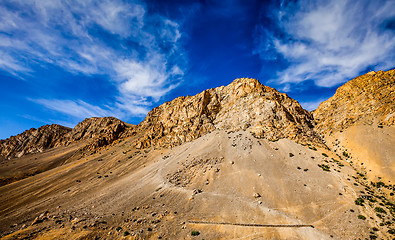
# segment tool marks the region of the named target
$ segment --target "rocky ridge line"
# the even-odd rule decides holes
[[[372,124],[375,120],[378,124],[395,125],[395,69],[385,72],[384,71],[372,72],[362,75],[351,80],[338,88],[334,96],[319,105],[319,106],[313,113],[315,119],[317,123],[316,130],[321,133],[328,133],[343,130],[354,124]]]
[[[88,118],[77,124],[73,129],[55,124],[43,126],[37,129],[33,128],[15,136],[0,141],[0,158],[20,157],[27,154],[40,152],[55,147],[68,145],[75,142],[82,141],[87,141],[82,150],[95,151],[102,147],[110,144],[116,140],[133,134],[134,125],[128,125],[120,120],[113,117],[91,117],[93,118]]]
[[[283,138],[288,138],[303,144],[322,144],[321,140],[315,133],[313,129],[313,118],[311,113],[303,109],[299,103],[287,95],[267,86],[262,85],[258,80],[249,78],[241,78],[234,80],[230,85],[206,90],[194,96],[180,97],[163,104],[149,112],[144,121],[138,125],[138,132],[143,133],[137,144],[138,149],[156,145],[168,147],[179,145],[184,142],[193,140],[210,132],[217,129],[232,132],[240,130],[248,130],[257,138],[264,138],[274,141]]]

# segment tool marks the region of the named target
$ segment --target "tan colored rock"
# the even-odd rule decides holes
[[[63,144],[63,137],[73,129],[55,124],[43,126],[37,129],[33,128],[27,130],[20,134],[11,137],[5,140],[0,140],[0,158],[19,157],[29,153],[34,153],[41,152],[47,149],[55,147]]]
[[[230,132],[241,130],[250,131],[258,138],[265,138],[271,140],[277,140],[283,138],[289,138],[302,143],[313,143],[320,144],[322,140],[313,132],[312,115],[301,107],[299,103],[285,94],[267,86],[262,85],[257,79],[240,78],[235,80],[229,85],[207,90],[194,96],[180,97],[170,102],[165,103],[149,112],[146,118],[138,127],[139,131],[145,134],[141,137],[138,147],[143,148],[151,145],[170,146],[178,145],[184,142],[193,140],[217,129]]]
[[[60,146],[68,145],[78,141],[85,141],[86,145],[82,150],[95,151],[101,147],[108,145],[118,139],[133,135],[135,134],[135,125],[127,124],[113,117],[91,117],[93,118],[88,118],[81,122],[73,129],[55,124],[43,126],[37,129],[32,128],[16,136],[13,136],[5,140],[0,140],[0,158],[20,157],[29,153],[34,153],[41,152],[48,149]]]
[[[375,122],[378,124],[395,125],[395,69],[386,71],[371,72],[353,79],[337,89],[335,95],[328,100],[320,104],[318,108],[314,112],[314,117],[317,122],[317,131],[324,133],[334,132],[343,130],[355,124],[371,124]]]

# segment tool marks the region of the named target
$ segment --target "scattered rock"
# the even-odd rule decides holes
[[[253,196],[255,198],[260,198],[262,196],[258,193],[254,193]]]

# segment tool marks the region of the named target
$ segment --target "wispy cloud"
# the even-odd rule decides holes
[[[109,116],[113,116],[114,112],[112,109],[106,109],[96,106],[90,104],[80,100],[76,101],[69,100],[47,99],[31,99],[31,101],[35,102],[44,106],[49,109],[57,111],[65,114],[71,116],[78,118],[83,118],[99,116],[100,117]]]
[[[395,17],[395,1],[371,1],[367,0],[357,1],[346,0],[322,1],[301,0],[296,2],[282,3],[279,9],[275,9],[274,18],[276,26],[274,31],[270,31],[262,26],[258,27],[258,51],[262,59],[269,60],[278,57],[286,60],[288,67],[278,73],[275,81],[280,84],[295,83],[300,83],[307,80],[314,80],[317,86],[331,87],[357,76],[361,71],[387,69],[395,66],[395,31],[394,27]]]
[[[88,76],[98,74],[107,76],[109,81],[118,88],[117,102],[111,103],[107,109],[89,104],[79,99],[36,99],[35,102],[53,110],[76,117],[84,117],[98,115],[114,115],[114,111],[119,115],[123,116],[144,114],[149,110],[149,105],[157,101],[181,82],[183,74],[184,62],[180,40],[181,35],[178,23],[159,15],[149,15],[144,3],[137,1],[109,0],[88,0],[84,1],[68,0],[35,1],[31,0],[5,0],[0,3],[0,69],[23,79],[26,75],[34,75],[37,68],[48,65],[54,65],[74,74]]]

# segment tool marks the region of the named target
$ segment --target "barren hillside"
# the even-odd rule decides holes
[[[153,109],[139,126],[130,126],[114,118],[97,118],[87,119],[68,131],[58,145],[51,145],[39,152],[4,158],[0,165],[0,177],[9,179],[23,173],[23,177],[4,182],[0,189],[0,231],[2,239],[293,239],[390,239],[394,232],[394,187],[388,180],[393,178],[394,125],[362,125],[355,121],[347,125],[337,123],[341,117],[337,109],[318,109],[316,120],[294,100],[274,89],[264,86],[254,79],[236,79],[230,85],[208,90],[194,96],[181,97]],[[381,120],[386,113],[380,114],[382,107],[369,116]],[[326,120],[334,131],[326,131]],[[367,155],[369,159],[371,169],[367,169]],[[382,176],[375,175],[380,167]],[[377,154],[384,154],[378,161]],[[351,94],[343,89],[343,95]],[[373,142],[376,136],[381,142]]]

